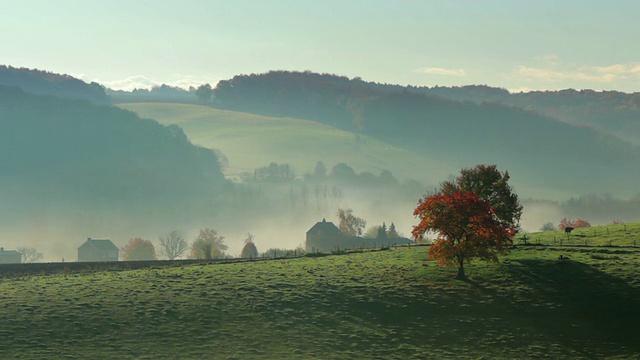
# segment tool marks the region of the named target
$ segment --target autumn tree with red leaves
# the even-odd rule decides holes
[[[123,259],[128,261],[139,260],[155,260],[156,256],[155,249],[153,243],[149,240],[144,239],[140,238],[133,238],[122,248],[123,254]]]
[[[437,260],[441,266],[458,266],[457,279],[466,279],[464,264],[470,262],[472,258],[478,258],[491,262],[498,262],[497,255],[506,253],[512,242],[512,238],[516,231],[516,226],[505,226],[506,221],[500,221],[495,211],[487,200],[481,198],[475,193],[470,191],[466,192],[454,191],[456,192],[443,194],[437,193],[420,200],[413,216],[420,218],[420,223],[412,231],[413,236],[416,241],[422,241],[425,234],[429,232],[434,232],[439,234],[430,248],[428,258]]]
[[[558,227],[558,228],[562,230],[568,227],[572,228],[591,227],[591,226],[590,222],[584,219],[580,218],[574,220],[566,217],[565,217],[560,220]]]

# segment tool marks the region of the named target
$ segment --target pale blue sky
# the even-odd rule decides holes
[[[529,1],[467,0],[432,1],[404,0],[308,0],[234,1],[196,0],[109,0],[0,0],[0,64],[40,69],[69,74],[117,88],[129,88],[162,83],[185,86],[229,78],[236,74],[264,72],[270,70],[305,70],[333,73],[376,82],[433,86],[484,84],[515,90],[540,89],[584,88],[640,92],[640,47],[636,44],[640,29],[640,0]]]

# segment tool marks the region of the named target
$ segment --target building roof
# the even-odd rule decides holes
[[[89,246],[96,250],[103,251],[119,251],[118,247],[114,245],[112,241],[107,239],[102,240],[96,239],[87,238],[87,239],[88,240],[79,247]]]
[[[327,222],[324,218],[321,222],[317,222],[312,228],[307,231],[306,235],[312,235],[320,233],[331,236],[339,236],[343,234],[340,231],[332,222]]]
[[[0,247],[0,256],[15,255],[13,256],[18,255],[22,256],[23,255],[19,252],[15,250],[4,250],[4,248],[2,247]]]

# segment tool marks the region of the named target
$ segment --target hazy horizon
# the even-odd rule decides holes
[[[618,1],[612,4],[593,0],[577,2],[569,1],[508,2],[498,1],[352,1],[258,2],[247,0],[230,3],[222,1],[112,2],[65,0],[53,3],[38,0],[10,4],[0,15],[0,40],[3,45],[2,62],[15,67],[35,68],[74,76],[115,89],[145,88],[162,84],[185,87],[227,79],[238,74],[260,73],[272,70],[307,70],[361,78],[374,82],[422,86],[453,86],[483,84],[515,91],[577,89],[640,91],[640,49],[631,46],[640,28],[634,16],[640,11],[640,2]]]

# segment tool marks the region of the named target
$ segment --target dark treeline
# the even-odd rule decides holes
[[[83,81],[68,75],[61,75],[49,72],[39,70],[22,68],[16,68],[9,66],[0,65],[0,85],[13,86],[19,87],[28,92],[36,94],[51,95],[66,98],[87,100],[97,104],[109,104],[110,100],[102,86],[94,82],[88,84]]]
[[[277,116],[297,117],[321,122],[344,129],[365,134],[407,149],[441,157],[463,164],[491,162],[527,177],[531,186],[583,192],[598,192],[604,187],[630,193],[638,192],[626,179],[639,176],[639,169],[628,165],[636,163],[640,153],[638,149],[615,138],[589,128],[572,125],[535,112],[496,103],[459,101],[419,93],[420,88],[395,86],[367,83],[357,78],[353,79],[327,74],[276,71],[263,74],[242,75],[218,83],[214,91],[215,105],[227,109]],[[504,93],[491,88],[490,92]]]
[[[198,99],[194,96],[195,92],[194,88],[185,89],[178,87],[163,84],[159,86],[154,86],[150,89],[135,89],[131,91],[115,90],[107,89],[106,92],[113,101],[115,103],[138,102],[159,102],[182,103],[198,103]]]

